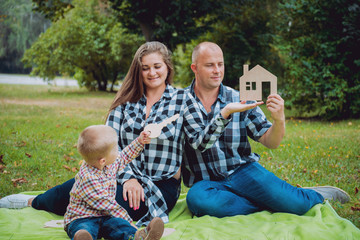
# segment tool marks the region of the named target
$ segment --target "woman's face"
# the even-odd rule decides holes
[[[144,83],[147,89],[152,89],[163,88],[165,85],[165,81],[167,77],[168,73],[168,68],[164,61],[163,60],[162,54],[154,52],[156,53],[151,53],[142,57],[141,61],[142,63],[142,69],[141,71]]]

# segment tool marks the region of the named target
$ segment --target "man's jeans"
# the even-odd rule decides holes
[[[192,186],[187,195],[187,203],[190,210],[197,216],[209,215],[219,217],[239,215],[244,215],[263,210],[268,210],[274,212],[283,212],[301,215],[307,212],[313,206],[324,201],[323,197],[315,191],[308,189],[297,188],[280,179],[256,162],[252,162],[241,166],[232,174],[224,180],[218,181],[211,181],[203,180],[198,182]]]
[[[135,227],[131,226],[129,222],[121,218],[117,218],[108,216],[102,217],[93,217],[78,219],[71,222],[67,227],[67,233],[70,238],[73,239],[76,232],[83,229],[87,231],[91,234],[93,239],[100,239],[102,238],[116,240],[127,240],[133,237],[136,232],[137,231]]]

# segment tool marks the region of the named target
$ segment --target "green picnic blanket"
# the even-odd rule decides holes
[[[177,204],[170,214],[170,222],[165,225],[165,228],[176,229],[173,233],[162,238],[165,240],[176,240],[180,239],[187,240],[193,239],[196,240],[214,240],[237,239],[245,240],[249,239],[262,240],[296,240],[300,239],[309,240],[313,239],[315,240],[324,239],[328,240],[337,239],[360,239],[360,229],[356,228],[351,222],[343,218],[339,217],[329,203],[319,204],[315,206],[304,215],[300,216],[284,213],[272,213],[264,211],[244,216],[238,216],[221,218],[217,218],[208,216],[199,217],[193,217],[186,205],[186,194],[182,194]],[[54,228],[45,228],[44,224],[52,220],[62,220],[63,217],[49,212],[36,210],[31,208],[26,208],[19,210],[0,208],[0,239],[23,240],[31,239],[36,240],[68,239],[67,235],[62,227]],[[41,192],[26,192],[35,195]]]

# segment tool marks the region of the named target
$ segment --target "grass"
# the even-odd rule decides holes
[[[90,93],[85,90],[67,87],[0,85],[0,197],[24,191],[46,190],[71,178],[77,173],[81,159],[75,147],[78,136],[82,129],[93,124],[103,124],[114,94],[95,92]],[[332,185],[342,188],[350,194],[352,200],[348,203],[343,205],[336,202],[330,202],[339,215],[353,222],[356,226],[360,228],[360,193],[357,192],[360,187],[360,151],[359,147],[360,137],[360,120],[352,120],[332,122],[326,122],[310,120],[301,120],[288,117],[285,137],[278,149],[270,150],[257,143],[252,142],[253,151],[261,155],[260,163],[279,177],[296,186]],[[185,186],[182,191],[187,192]],[[264,113],[269,114],[265,108]]]

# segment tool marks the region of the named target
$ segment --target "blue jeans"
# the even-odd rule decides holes
[[[69,203],[70,196],[70,192],[75,181],[74,179],[70,179],[64,183],[56,186],[48,190],[44,193],[39,195],[34,199],[32,203],[32,207],[38,210],[43,210],[51,212],[60,215],[64,215],[67,207]],[[171,179],[154,182],[156,186],[160,189],[166,202],[168,207],[169,212],[175,205],[179,196],[179,192],[180,186],[181,181],[173,178],[169,178]],[[130,216],[134,221],[137,221],[147,213],[148,209],[144,202],[141,202],[139,209],[135,211],[129,205],[129,201],[124,201],[123,197],[123,188],[121,184],[117,184],[116,201],[125,209],[126,209]]]
[[[197,216],[209,215],[218,217],[222,217],[238,215],[244,215],[264,210],[268,210],[274,212],[283,212],[301,215],[307,212],[310,208],[319,203],[322,203],[324,199],[320,194],[312,190],[299,188],[295,187],[280,179],[256,162],[252,162],[241,166],[232,174],[223,180],[219,181],[211,181],[203,180],[198,182],[192,186],[187,195],[187,203],[191,212]]]
[[[135,227],[131,226],[129,222],[121,218],[117,218],[108,216],[102,217],[93,217],[78,219],[71,222],[67,227],[66,231],[69,237],[72,239],[74,238],[76,232],[80,230],[86,230],[91,234],[93,239],[102,239],[100,238],[119,240],[124,239],[122,240],[127,240],[134,236],[137,231]]]

